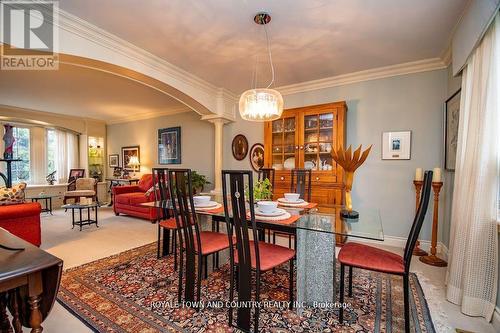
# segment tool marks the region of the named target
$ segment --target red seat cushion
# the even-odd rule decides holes
[[[353,242],[348,242],[341,247],[338,258],[339,262],[346,265],[371,270],[389,273],[404,273],[404,264],[403,259],[401,256],[388,251],[362,244]]]
[[[260,271],[265,271],[269,270],[275,267],[292,259],[295,255],[295,251],[286,247],[281,246],[263,242],[259,242]],[[254,241],[250,241],[250,248],[251,260],[252,268],[256,269],[255,248]],[[238,263],[238,253],[235,249],[235,263]]]
[[[176,219],[175,218],[171,218],[169,219],[160,221],[159,224],[159,226],[165,228],[174,230],[177,229]]]
[[[200,234],[200,239],[202,250],[202,255],[207,255],[213,253],[218,252],[227,248],[229,248],[229,244],[228,235],[216,232],[206,231],[201,231]],[[197,251],[197,244],[196,240],[194,244],[195,246],[195,250]]]
[[[115,200],[117,203],[130,205],[134,206],[138,206],[142,203],[148,202],[150,200],[141,192],[132,192],[130,193],[126,193],[120,194],[115,196]]]

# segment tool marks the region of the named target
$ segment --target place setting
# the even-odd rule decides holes
[[[284,209],[278,207],[278,202],[274,201],[258,201],[254,211],[256,220],[263,221],[278,221],[281,223],[292,223],[296,221],[301,215],[293,215],[288,212]],[[248,211],[248,217],[250,214]]]
[[[296,193],[284,193],[284,197],[282,198],[277,199],[278,205],[283,207],[294,208],[308,208],[308,209],[316,207],[318,205],[315,203],[310,203],[300,198],[300,194]]]
[[[219,213],[223,211],[223,205],[215,201],[209,200],[212,198],[211,197],[207,195],[205,196],[201,195],[199,196],[193,196],[193,199],[195,210],[196,211],[200,213],[206,213],[210,214]]]

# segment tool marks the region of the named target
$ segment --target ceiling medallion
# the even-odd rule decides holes
[[[263,26],[265,32],[267,44],[267,49],[270,63],[272,79],[268,86],[265,88],[256,88],[250,89],[242,93],[239,100],[239,109],[240,115],[244,120],[261,122],[274,120],[281,117],[283,110],[283,99],[281,94],[276,90],[270,88],[274,82],[275,78],[274,66],[272,60],[271,48],[266,26],[271,20],[271,16],[266,13],[257,13],[254,18],[255,23]]]

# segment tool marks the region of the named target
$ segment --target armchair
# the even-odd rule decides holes
[[[91,198],[97,202],[98,201],[97,196],[97,180],[93,178],[77,178],[74,183],[68,184],[68,188],[64,195],[63,203],[66,204],[68,199],[74,199],[75,202],[79,202],[81,196],[82,197]]]

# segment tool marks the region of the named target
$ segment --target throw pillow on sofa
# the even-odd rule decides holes
[[[25,191],[27,184],[25,183],[20,183],[12,186],[11,188],[3,187],[0,188],[0,206],[20,204],[25,202]]]

